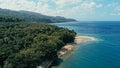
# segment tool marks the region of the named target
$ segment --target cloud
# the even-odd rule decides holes
[[[79,0],[37,0],[37,2],[36,2],[33,0],[0,0],[0,8],[8,9],[17,10],[25,10],[29,11],[38,12],[43,14],[55,16],[59,16],[70,17],[80,19],[80,18],[84,18],[92,16],[95,12],[96,7],[97,8],[100,8],[104,5],[95,2],[95,1]]]
[[[57,6],[62,8],[66,6],[72,5],[78,3],[79,3],[83,0],[53,0],[54,2]]]
[[[10,9],[17,10],[27,10],[25,9],[30,10],[32,9],[30,8],[34,8],[35,4],[34,2],[25,0],[2,0],[4,1],[0,1],[0,8]]]
[[[94,10],[99,7],[97,6],[101,4],[97,4],[96,2],[83,2],[85,3],[81,3],[80,5],[64,10],[60,11],[58,14],[62,15],[62,16],[75,18],[80,19],[85,19],[94,15],[95,11]],[[102,7],[101,5],[100,7]]]
[[[116,2],[113,2],[109,4],[106,6],[113,11],[110,12],[110,15],[119,16],[120,16],[120,3]]]

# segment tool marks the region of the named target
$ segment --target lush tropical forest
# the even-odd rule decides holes
[[[74,38],[76,34],[74,31],[52,25],[45,24],[29,23],[9,23],[3,22],[5,23],[0,23],[0,68],[35,68],[39,65],[46,60],[55,60],[53,59],[57,58],[57,51],[63,46],[67,43],[75,41],[74,40]]]

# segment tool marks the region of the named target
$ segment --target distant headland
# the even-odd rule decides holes
[[[26,11],[17,11],[6,9],[1,9],[0,7],[0,22],[37,22],[41,23],[39,22],[46,23],[53,23],[66,22],[77,21],[77,20],[69,18],[62,17],[60,16],[49,16],[34,12]]]

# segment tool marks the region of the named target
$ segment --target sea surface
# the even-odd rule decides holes
[[[54,23],[54,25],[56,25],[60,27],[68,28],[68,29],[76,31],[78,35],[83,35],[90,36],[94,37],[98,39],[98,41],[90,42],[86,42],[79,44],[76,46],[75,47],[75,48],[67,57],[63,59],[63,63],[62,61],[59,66],[56,67],[59,68],[120,68],[120,22],[108,21],[104,22],[106,21],[95,21],[91,22],[77,22],[61,23]]]

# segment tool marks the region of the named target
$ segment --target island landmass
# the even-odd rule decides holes
[[[0,8],[0,22],[29,22],[44,23],[53,23],[68,22],[77,21],[77,20],[69,18],[67,18],[60,16],[50,16],[35,12],[25,11],[24,10],[18,11],[13,10],[5,9]]]
[[[0,68],[39,68],[48,68],[53,63],[55,59],[60,58],[68,53],[68,52],[73,50],[74,49],[74,45],[79,44],[86,41],[91,41],[95,40],[95,38],[88,36],[76,36],[77,34],[74,30],[70,30],[66,28],[59,27],[54,25],[46,24],[49,23],[50,23],[75,21],[77,20],[65,18],[60,16],[52,17],[54,16],[48,16],[33,12],[25,11],[16,11],[5,9],[0,9]]]

